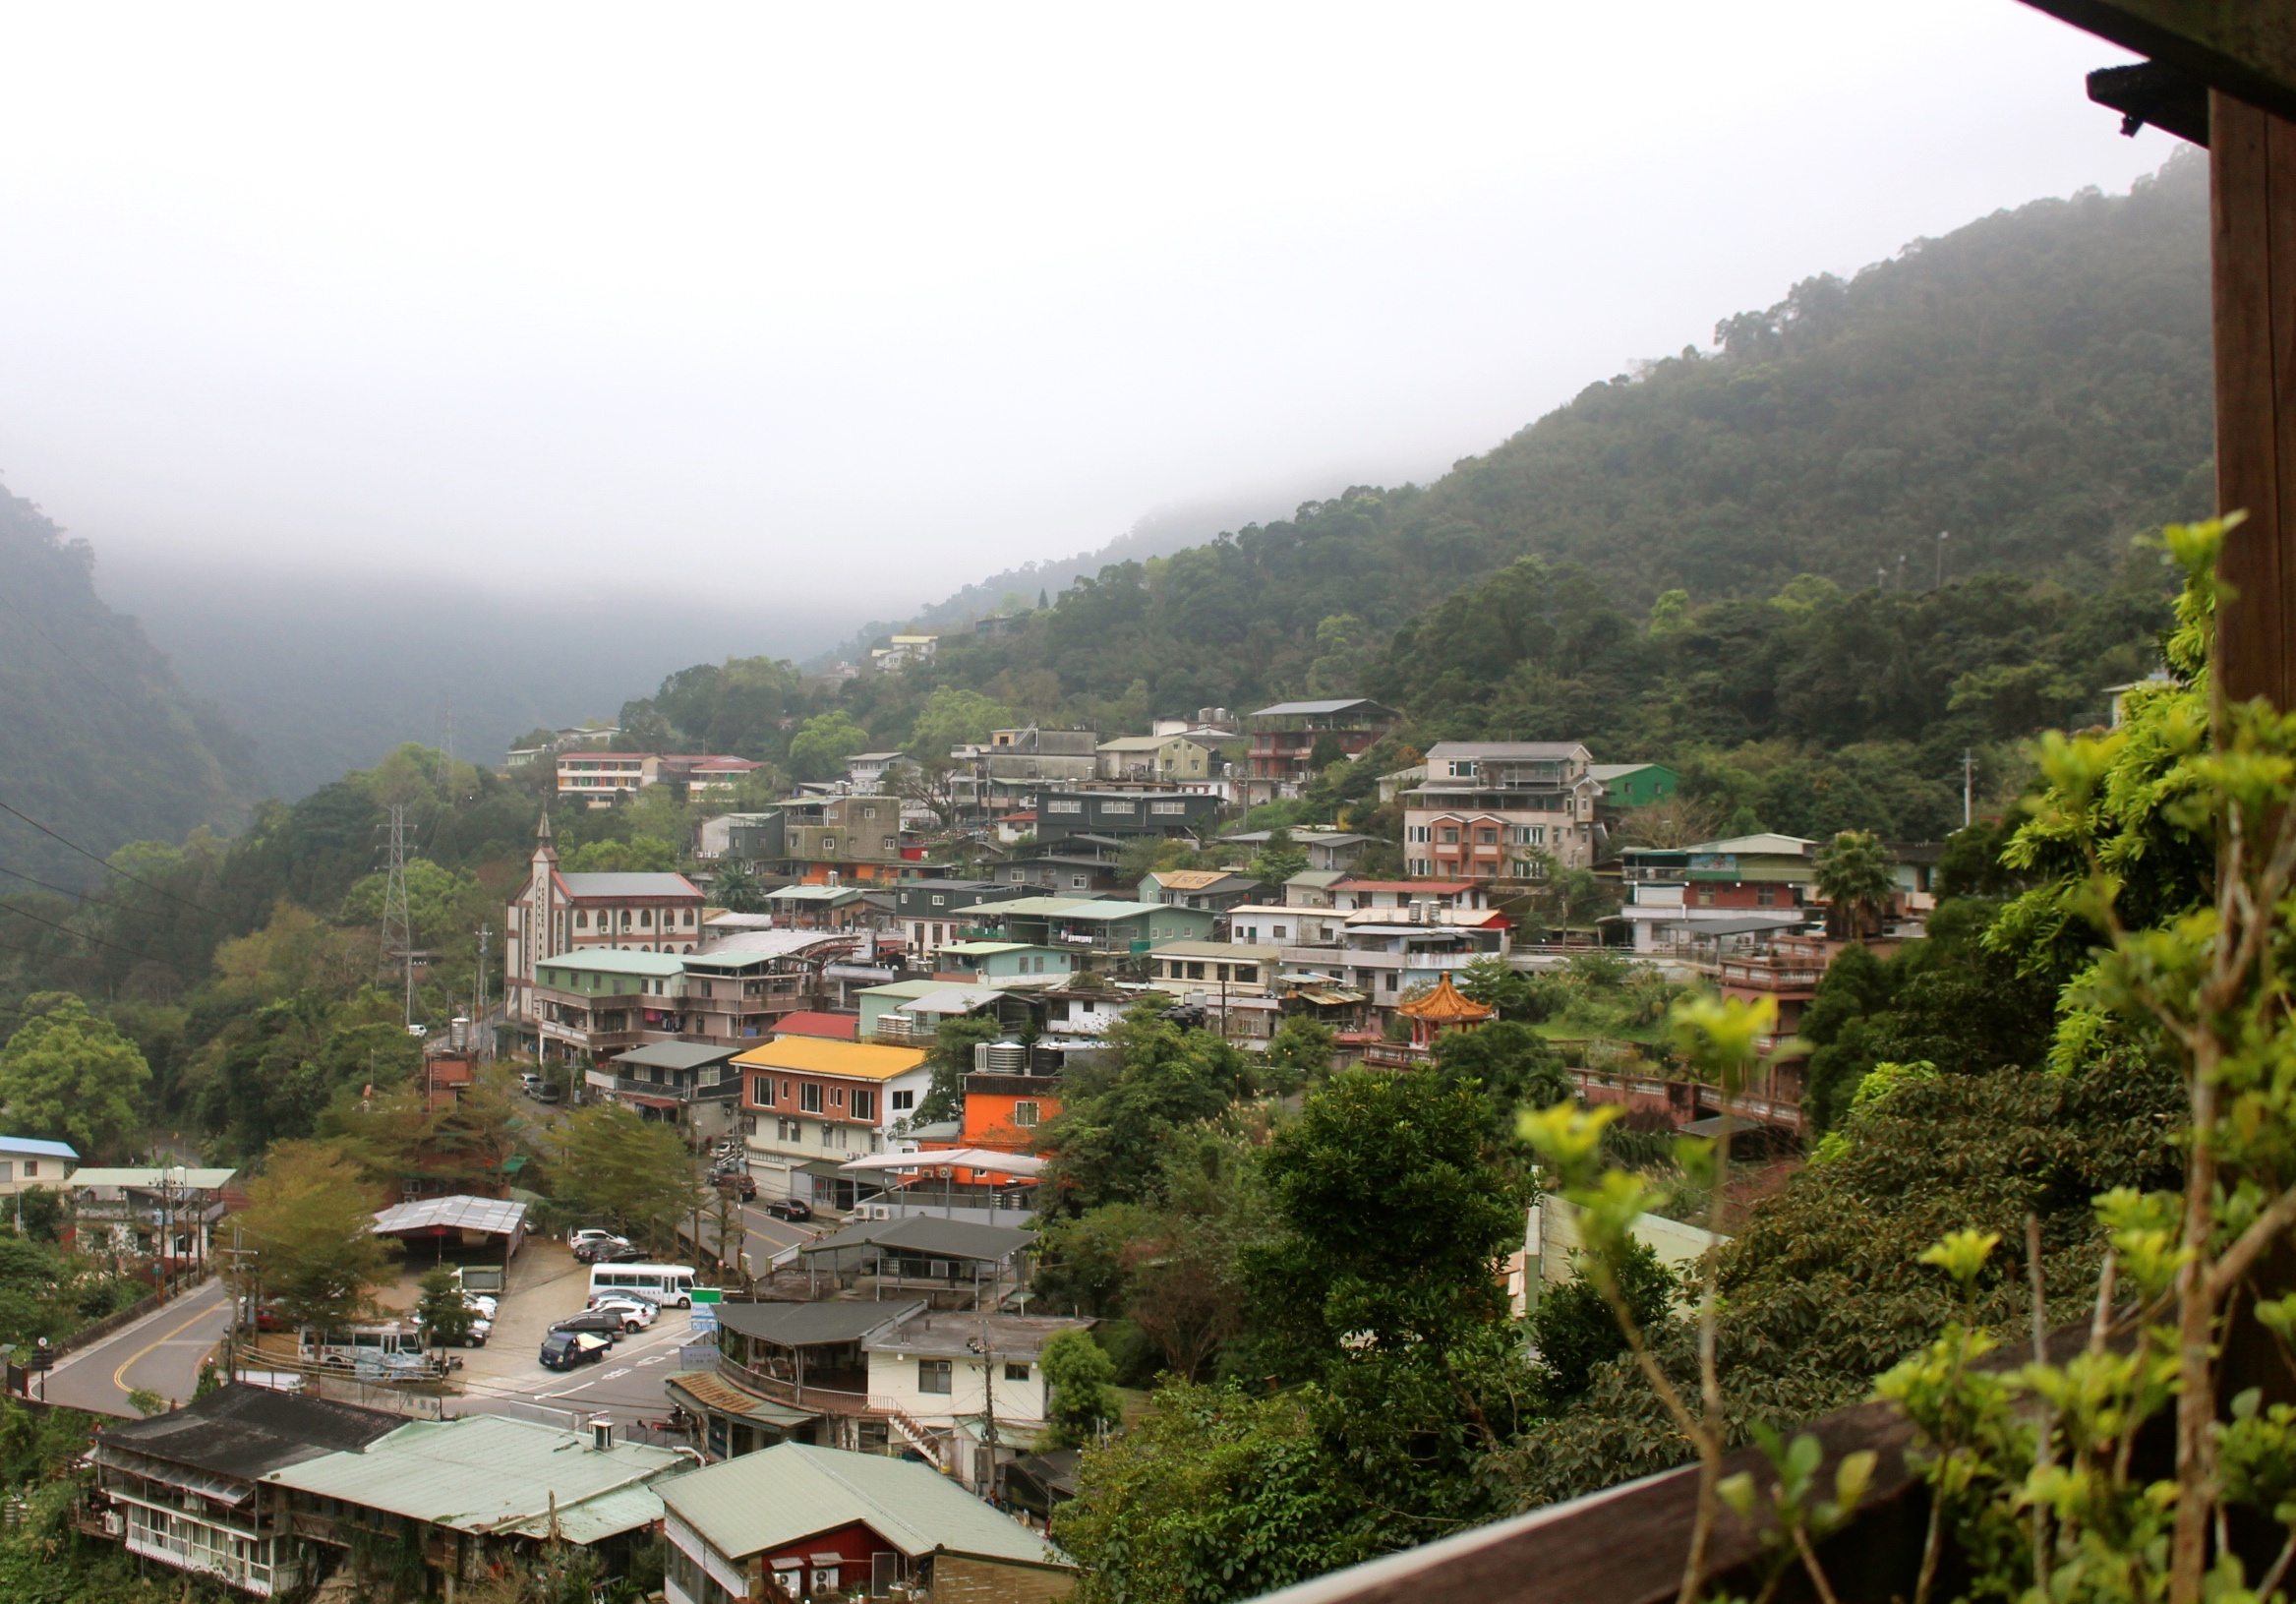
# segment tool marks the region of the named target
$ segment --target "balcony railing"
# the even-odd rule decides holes
[[[827,1413],[854,1415],[880,1412],[876,1401],[866,1392],[817,1386],[809,1382],[801,1386],[789,1379],[775,1377],[721,1354],[718,1367],[726,1379],[761,1396],[797,1407],[808,1408]],[[833,1373],[837,1379],[862,1379],[865,1387],[865,1373]]]
[[[585,1077],[586,1085],[597,1090],[675,1099],[683,1101],[733,1099],[738,1096],[741,1087],[738,1079],[728,1079],[711,1086],[680,1086],[590,1070]]]

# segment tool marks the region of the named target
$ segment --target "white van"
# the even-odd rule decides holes
[[[683,1308],[690,1306],[696,1272],[692,1267],[642,1263],[616,1263],[593,1266],[590,1276],[589,1295],[593,1300],[602,1293],[615,1292],[635,1293],[659,1304]]]

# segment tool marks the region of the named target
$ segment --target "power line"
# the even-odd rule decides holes
[[[0,864],[0,874],[6,874],[58,894],[72,897],[82,901],[107,907],[125,909],[125,905],[114,900],[51,883],[21,871]]]
[[[0,810],[14,816],[118,876],[144,886],[199,912],[214,917],[221,917],[213,911],[176,893],[118,867],[6,802],[0,800]]]
[[[170,961],[88,934],[59,922],[42,918],[4,902],[0,902],[0,912],[8,913],[59,930],[78,939],[124,952],[143,960],[174,967]]]

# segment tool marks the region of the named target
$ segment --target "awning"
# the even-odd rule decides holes
[[[676,1099],[618,1091],[612,1095],[623,1101],[641,1106],[667,1111],[675,1111],[683,1105]]]
[[[683,1372],[665,1378],[665,1389],[685,1398],[690,1405],[701,1411],[735,1416],[788,1430],[818,1418],[816,1414],[785,1405],[743,1390],[709,1372]]]
[[[876,1155],[849,1161],[838,1167],[847,1172],[916,1170],[944,1167],[960,1167],[1031,1177],[1041,1175],[1049,1166],[1049,1159],[1036,1156],[968,1148],[921,1153]]]

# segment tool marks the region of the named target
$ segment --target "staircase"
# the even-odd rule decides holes
[[[941,1441],[898,1407],[878,1398],[871,1403],[884,1412],[894,1430],[935,1468],[945,1474],[951,1474],[947,1452]]]

